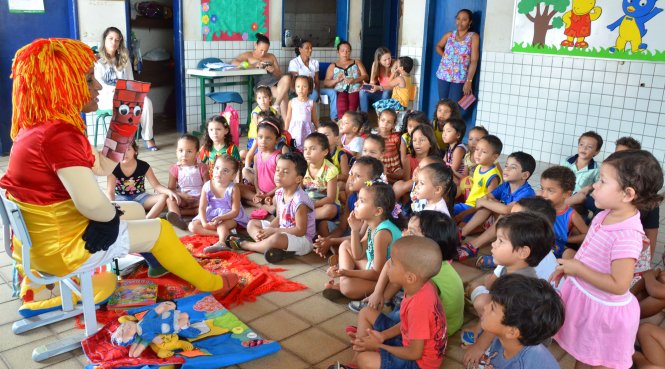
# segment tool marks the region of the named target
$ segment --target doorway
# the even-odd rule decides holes
[[[172,18],[160,16],[150,17],[151,8],[146,12],[137,11],[135,5],[140,0],[130,0],[126,4],[128,39],[128,47],[133,54],[140,52],[142,57],[141,69],[140,73],[135,72],[135,79],[151,83],[151,89],[149,95],[152,99],[155,113],[154,120],[156,135],[162,130],[176,130],[181,133],[186,133],[184,95],[184,53],[182,7],[183,0],[162,0],[158,2],[172,14]],[[132,42],[132,34],[138,42]]]
[[[455,18],[458,11],[464,8],[473,11],[473,22],[471,30],[480,34],[480,56],[482,56],[483,35],[486,6],[487,0],[450,0],[444,1],[428,0],[426,6],[425,33],[422,60],[422,79],[420,109],[426,113],[428,117],[433,117],[436,105],[439,99],[436,72],[440,63],[441,57],[436,51],[436,44],[445,33],[455,29]],[[470,127],[475,126],[477,101],[462,115],[467,124],[467,134]],[[477,78],[482,69],[481,57],[478,62],[478,66],[473,83],[474,95],[478,95],[479,78]]]
[[[12,109],[12,82],[10,75],[12,61],[17,50],[38,38],[60,37],[78,39],[77,10],[77,0],[44,0],[45,13],[10,13],[7,2],[3,2],[0,6],[0,24],[4,25],[4,31],[0,32],[0,83],[0,154],[5,155],[10,151],[12,142],[10,136]]]
[[[387,47],[395,57],[398,53],[397,46],[398,22],[400,0],[391,0],[387,1],[381,0],[363,0],[362,25],[361,50],[361,59],[369,74],[373,60],[375,51],[378,47]]]

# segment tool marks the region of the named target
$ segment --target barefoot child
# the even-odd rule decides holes
[[[160,184],[148,162],[137,159],[138,155],[138,146],[133,140],[125,154],[124,158],[107,178],[107,197],[112,201],[132,201],[140,203],[147,212],[146,219],[150,219],[157,218],[165,207],[167,199],[172,199],[178,203],[180,199],[176,193],[168,188]],[[146,178],[156,193],[152,194],[147,193],[145,187]]]
[[[196,215],[198,212],[199,202],[202,188],[204,183],[210,180],[208,172],[208,168],[205,164],[197,162],[197,153],[199,149],[199,139],[189,134],[185,134],[178,140],[177,147],[177,156],[178,162],[170,167],[169,172],[169,177],[168,188],[177,193],[180,198],[180,203],[172,199],[167,200],[168,211],[166,218],[170,223],[179,228],[185,230],[187,229],[187,223],[182,219],[182,215]]]
[[[327,274],[333,279],[327,283],[322,295],[331,301],[344,296],[356,300],[364,298],[373,291],[377,280],[385,263],[390,257],[390,250],[392,245],[401,235],[401,230],[391,219],[397,218],[395,211],[395,198],[391,186],[381,181],[376,181],[365,184],[360,191],[354,210],[348,218],[348,223],[351,230],[351,238],[340,245],[339,265],[330,267]],[[366,236],[359,233],[364,221],[368,225]],[[334,283],[334,278],[340,277],[339,284]]]
[[[442,261],[441,252],[436,242],[423,237],[407,236],[395,243],[388,276],[390,282],[403,286],[405,292],[398,318],[394,314],[386,315],[374,309],[366,308],[359,313],[357,332],[351,334],[354,353],[354,363],[361,369],[375,368],[418,369],[437,369],[441,367],[447,344],[447,322],[435,287],[431,280],[440,270]],[[342,368],[355,367],[346,365]]]
[[[264,253],[266,260],[271,263],[277,263],[292,255],[307,255],[312,249],[312,241],[315,235],[314,204],[301,187],[302,182],[307,170],[307,163],[301,155],[296,153],[287,153],[279,156],[275,173],[275,183],[278,188],[275,193],[274,202],[276,209],[276,216],[272,222],[256,220],[251,220],[246,229],[255,242],[247,241],[238,242],[239,247],[245,250]]]
[[[561,347],[577,360],[579,365],[625,368],[631,367],[635,340],[640,319],[639,305],[635,297],[628,291],[634,274],[635,263],[642,251],[644,233],[640,220],[640,209],[649,210],[659,206],[664,197],[658,193],[663,185],[663,171],[657,159],[647,151],[631,150],[612,153],[602,164],[600,170],[600,181],[594,184],[593,197],[598,208],[605,209],[594,218],[584,241],[574,259],[559,259],[560,265],[550,279],[558,285],[563,275],[567,276],[561,288],[561,294],[566,312],[566,317],[563,325],[554,338]]]
[[[239,226],[246,227],[249,220],[240,202],[240,189],[233,182],[239,169],[240,162],[229,155],[220,155],[215,159],[212,179],[204,184],[199,207],[199,214],[192,221],[189,226],[189,230],[193,233],[203,235],[218,235],[220,241],[204,249],[205,254],[231,249],[226,242],[230,235],[232,230]]]

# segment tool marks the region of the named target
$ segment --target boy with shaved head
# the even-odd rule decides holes
[[[402,286],[405,292],[400,310],[387,315],[370,308],[364,308],[359,314],[357,332],[348,332],[353,339],[353,350],[357,352],[354,358],[358,368],[427,369],[438,369],[441,365],[447,342],[446,321],[436,287],[429,280],[440,271],[442,259],[440,248],[436,242],[427,238],[415,236],[406,236],[396,241],[392,246],[391,258],[386,265],[390,282]],[[331,367],[348,368],[345,364]]]

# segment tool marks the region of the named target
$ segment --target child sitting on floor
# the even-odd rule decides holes
[[[254,242],[237,239],[239,248],[251,251],[264,253],[266,260],[271,263],[277,263],[292,255],[307,255],[312,249],[312,241],[315,235],[314,204],[301,187],[302,182],[307,170],[307,163],[301,155],[296,153],[287,153],[279,156],[275,173],[275,183],[279,189],[275,192],[274,202],[276,209],[276,217],[271,221],[252,220],[248,223],[247,230]]]
[[[209,177],[212,178],[212,174],[215,158],[219,155],[227,155],[231,156],[237,160],[241,160],[237,146],[232,141],[232,137],[229,124],[223,116],[213,116],[208,122],[206,126],[206,134],[204,135],[203,144],[200,149],[198,155],[199,161],[207,165],[209,169]]]
[[[362,299],[372,292],[379,276],[386,262],[390,257],[391,246],[401,235],[401,230],[391,219],[397,219],[398,215],[395,206],[395,198],[391,186],[381,181],[373,181],[365,184],[359,192],[358,197],[354,210],[348,218],[348,223],[351,230],[351,239],[340,244],[339,255],[339,265],[330,266],[327,273],[331,279],[325,286],[323,296],[328,299],[334,300],[343,296],[353,299]],[[364,221],[367,225],[367,231],[364,235],[360,232]],[[338,284],[333,280],[337,277],[341,278]]]
[[[358,156],[361,154],[364,140],[361,136],[363,126],[364,126],[367,119],[366,113],[347,111],[339,122],[339,131],[341,135],[341,146],[354,156]]]
[[[475,155],[477,166],[473,177],[474,181],[469,196],[465,202],[455,204],[454,209],[455,220],[458,224],[462,222],[468,222],[471,218],[476,209],[476,201],[499,186],[502,182],[502,175],[495,163],[500,154],[503,147],[502,143],[499,138],[493,135],[489,135],[482,138],[478,143]]]
[[[248,139],[246,147],[248,149],[240,151],[240,156],[242,160],[245,160],[248,153],[253,152],[256,148],[254,143],[257,136],[257,129],[260,121],[259,114],[265,112],[269,112],[278,117],[279,113],[275,108],[271,106],[272,94],[270,87],[264,86],[256,87],[255,98],[257,105],[251,113],[251,119],[248,131]]]
[[[503,174],[504,182],[489,193],[476,201],[476,211],[468,222],[462,227],[461,232],[463,238],[480,229],[484,229],[483,233],[472,242],[468,242],[462,245],[458,259],[463,260],[476,255],[479,248],[490,242],[495,238],[496,232],[493,226],[495,218],[510,213],[512,205],[522,198],[535,196],[535,192],[527,181],[534,172],[536,165],[535,159],[529,154],[519,151],[508,156]],[[491,257],[478,259],[482,267],[493,268]]]
[[[417,200],[412,203],[412,209],[417,212],[424,210],[434,210],[450,216],[450,208],[454,199],[453,171],[443,163],[432,163],[419,170],[418,177],[414,191]]]
[[[554,241],[554,236],[551,224],[541,216],[533,213],[525,212],[520,212],[507,215],[498,220],[496,228],[497,234],[497,239],[492,245],[492,255],[495,264],[501,266],[493,273],[486,276],[483,283],[471,283],[468,288],[471,301],[478,315],[482,315],[486,305],[490,303],[490,297],[487,293],[497,278],[503,275],[516,273],[530,277],[537,278],[535,268],[549,252]],[[483,352],[492,340],[492,334],[484,332],[480,336],[480,322],[471,329],[462,331],[462,344],[469,346],[468,351]]]
[[[339,127],[336,123],[330,122],[321,122],[317,131],[326,136],[328,140],[330,149],[330,154],[329,156],[330,160],[338,170],[339,174],[337,179],[338,185],[341,184],[341,190],[343,191],[344,186],[348,178],[350,167],[349,163],[352,155],[339,145],[340,140],[339,133]]]
[[[401,138],[400,151],[401,156],[409,155],[413,154],[411,145],[412,139],[412,135],[415,128],[422,124],[428,125],[427,117],[424,112],[418,111],[408,111],[403,118],[403,122],[406,122],[403,126]],[[435,138],[433,147],[436,147],[438,152],[438,144]],[[435,136],[432,129],[432,136],[435,137]]]
[[[178,162],[170,167],[169,172],[169,177],[168,188],[173,191],[180,190],[176,192],[180,199],[180,203],[173,199],[167,199],[168,212],[166,218],[171,224],[181,229],[187,229],[187,223],[182,219],[181,215],[197,215],[201,191],[204,183],[210,180],[207,165],[197,162],[197,153],[199,149],[199,139],[189,134],[185,134],[178,140],[177,147],[177,156]]]
[[[400,156],[399,148],[401,144],[401,139],[400,134],[394,131],[395,130],[397,115],[393,109],[384,109],[379,116],[378,133],[384,140],[384,152],[381,159],[383,163],[386,176],[391,184],[399,180],[407,178],[407,174],[406,170],[408,163],[408,158]]]
[[[274,194],[277,188],[274,179],[278,156],[282,153],[276,146],[281,133],[281,129],[278,120],[270,117],[262,119],[258,125],[256,143],[258,150],[257,154],[253,156],[253,168],[244,168],[244,177],[252,186],[246,185],[242,187],[242,194],[244,199],[251,201],[253,205],[262,207],[270,211],[274,209],[273,200]]]
[[[466,123],[461,119],[450,119],[445,123],[442,138],[448,149],[444,153],[444,161],[454,172],[458,182],[464,175],[465,171],[465,167],[463,159],[466,154],[467,150],[466,146],[462,143],[466,130]]]
[[[328,227],[319,230],[319,234],[314,245],[314,249],[317,254],[322,257],[326,256],[331,247],[337,247],[345,240],[349,239],[350,233],[348,222],[348,218],[355,208],[355,204],[358,198],[358,193],[363,186],[368,182],[380,179],[383,172],[383,166],[379,159],[367,156],[361,156],[355,162],[351,170],[346,186],[348,193],[347,203],[343,206],[339,224],[332,232],[328,233]]]
[[[124,158],[107,178],[107,197],[112,201],[132,201],[140,203],[147,212],[146,219],[150,219],[157,218],[165,207],[167,199],[171,198],[179,204],[180,199],[176,193],[168,188],[162,185],[156,177],[150,165],[145,161],[138,159],[138,147],[134,140],[127,149]],[[146,178],[157,194],[150,194],[146,192],[145,186]]]
[[[407,227],[403,233],[403,237],[410,236],[426,237],[437,242],[441,251],[443,260],[439,272],[432,278],[432,282],[437,286],[446,319],[449,336],[457,332],[461,327],[464,321],[464,288],[462,280],[452,265],[452,258],[456,256],[459,243],[456,225],[449,216],[437,211],[426,210],[412,214]],[[382,272],[374,291],[366,300],[366,305],[381,312],[384,302],[391,300],[402,286],[395,284],[388,283],[388,275],[390,268],[389,262]],[[399,311],[399,305],[394,308]]]
[[[359,369],[374,368],[409,369],[438,369],[442,364],[447,344],[447,322],[437,293],[437,289],[431,280],[441,269],[442,258],[440,249],[435,241],[422,237],[406,236],[395,243],[388,276],[391,283],[398,284],[404,288],[405,296],[400,309],[398,319],[394,314],[386,315],[377,310],[370,308],[363,309],[359,315],[357,333],[350,332],[355,353],[353,361]],[[349,368],[354,367],[344,365],[339,368]]]
[[[589,131],[582,134],[578,141],[578,150],[577,154],[572,156],[561,162],[561,165],[566,167],[572,170],[576,177],[575,187],[572,193],[576,193],[585,187],[591,185],[599,180],[600,166],[593,158],[599,153],[603,143],[602,137],[593,131]]]
[[[204,249],[204,253],[213,253],[231,249],[226,242],[235,226],[246,227],[249,220],[240,202],[240,189],[233,182],[239,169],[240,162],[231,156],[221,155],[214,160],[213,178],[203,185],[199,208],[199,213],[192,221],[189,226],[189,230],[194,234],[219,236],[218,242]]]
[[[477,144],[481,139],[490,133],[482,126],[474,126],[469,130],[468,135],[468,141],[467,146],[468,150],[463,159],[465,175],[472,177],[475,170],[476,164],[474,157]]]
[[[442,99],[437,102],[435,114],[431,124],[434,130],[440,150],[443,151],[447,150],[448,146],[443,140],[444,124],[450,119],[461,119],[461,115],[460,108],[457,102],[449,99]]]
[[[572,259],[586,235],[588,227],[582,218],[573,208],[566,205],[566,201],[572,194],[575,184],[575,175],[571,170],[563,166],[554,166],[547,169],[542,173],[540,181],[541,187],[540,196],[551,201],[557,213],[556,222],[553,224],[556,237],[556,244],[553,250],[557,258]]]
[[[564,320],[564,311],[561,299],[555,290],[545,281],[516,274],[510,274],[497,279],[490,289],[490,302],[485,306],[481,321],[481,326],[487,334],[495,336],[490,346],[478,363],[481,367],[501,369],[522,368],[559,369],[559,365],[553,355],[542,343],[554,335],[562,325]]]
[[[308,195],[314,202],[316,220],[335,220],[339,217],[340,207],[338,196],[337,180],[339,173],[338,169],[327,159],[330,152],[329,142],[326,136],[318,132],[314,132],[305,139],[304,146],[304,157],[308,164],[307,170],[303,180],[303,188]]]

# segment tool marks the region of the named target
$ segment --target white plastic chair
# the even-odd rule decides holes
[[[25,276],[35,283],[45,285],[59,282],[62,301],[62,311],[53,311],[18,321],[13,324],[12,331],[18,334],[46,325],[83,314],[85,325],[85,331],[76,335],[62,339],[56,342],[34,348],[32,355],[33,360],[38,362],[63,353],[79,348],[81,340],[94,334],[99,329],[96,319],[94,297],[92,285],[92,275],[95,268],[87,270],[78,270],[64,277],[59,277],[43,273],[35,272],[31,269],[30,258],[30,253],[32,245],[30,237],[19,207],[13,202],[7,199],[4,193],[0,193],[0,216],[2,221],[4,246],[8,255],[12,255],[11,244],[11,229],[14,235],[22,244],[22,263]],[[72,293],[78,295],[82,303],[75,305],[72,300]],[[73,277],[77,277],[81,283],[76,283]]]

